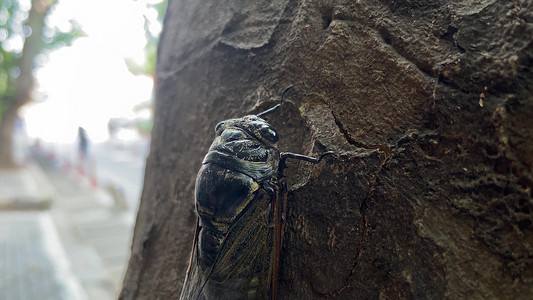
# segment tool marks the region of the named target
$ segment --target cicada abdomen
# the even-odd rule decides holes
[[[286,188],[283,180],[282,170],[285,158],[295,158],[317,163],[320,159],[289,153],[280,154],[277,145],[279,138],[277,130],[260,117],[275,111],[281,107],[281,103],[263,113],[224,121],[215,126],[216,136],[205,158],[196,179],[195,202],[198,219],[190,264],[181,294],[181,299],[276,299],[277,289],[278,266],[283,232],[283,217],[286,198]],[[286,92],[288,87],[281,96],[282,101]]]

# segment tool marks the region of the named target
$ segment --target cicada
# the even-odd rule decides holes
[[[325,154],[318,158],[291,153],[280,153],[277,147],[279,136],[277,130],[262,118],[281,109],[285,94],[293,86],[289,86],[281,95],[280,103],[262,113],[219,122],[215,129],[216,136],[205,157],[196,179],[195,196],[195,208],[198,216],[190,261],[180,299],[232,299],[276,299],[280,256],[285,224],[287,189],[283,172],[287,158],[304,160],[313,163],[318,163]]]

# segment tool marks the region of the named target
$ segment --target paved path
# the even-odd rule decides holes
[[[132,211],[115,209],[113,199],[103,191],[92,187],[87,179],[81,178],[74,174],[66,174],[61,170],[42,162],[43,169],[51,183],[58,192],[52,204],[50,211],[52,218],[57,226],[59,233],[72,265],[73,271],[87,292],[88,298],[97,300],[117,299],[122,283],[123,277],[129,258],[132,232],[134,221],[134,215]]]
[[[79,300],[86,299],[86,295],[73,274],[51,217],[48,212],[0,212],[0,299],[20,300],[33,299],[54,300],[58,299]]]
[[[74,300],[106,300],[117,299],[122,283],[124,272],[128,262],[135,212],[130,209],[120,209],[109,195],[101,189],[92,187],[88,179],[81,177],[74,172],[66,172],[44,156],[36,156],[38,164],[28,165],[24,168],[16,170],[0,170],[0,299],[19,300],[63,299]]]
[[[0,170],[0,209],[44,209],[48,208],[54,194],[54,190],[49,184],[40,168],[34,164],[28,164],[25,168],[6,170]]]

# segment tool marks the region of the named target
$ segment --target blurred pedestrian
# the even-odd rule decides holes
[[[85,129],[81,127],[78,127],[78,171],[80,175],[84,175],[85,174],[87,161],[88,153],[89,142],[87,133]]]

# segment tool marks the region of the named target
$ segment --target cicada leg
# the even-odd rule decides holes
[[[309,156],[287,152],[281,153],[280,158],[280,165],[279,163],[280,168],[284,168],[286,167],[285,162],[287,159],[296,159],[305,161],[310,162],[315,164],[320,162],[323,158],[327,156],[334,155],[334,152],[330,151],[322,153],[318,158],[317,158]]]
[[[285,225],[285,217],[287,197],[287,192],[285,178],[281,177],[275,187],[275,191],[276,193],[272,203],[274,226],[274,250],[271,271],[271,284],[272,288],[271,295],[271,300],[276,300],[278,287],[279,273],[280,257]]]
[[[334,154],[333,152],[326,152],[321,154],[318,158],[287,152],[281,154],[278,172],[278,183],[276,187],[276,197],[274,197],[273,209],[274,215],[274,230],[275,234],[274,249],[274,257],[272,269],[272,299],[276,300],[277,296],[281,250],[284,236],[286,221],[287,199],[287,188],[285,178],[283,175],[283,169],[287,167],[285,163],[287,159],[298,159],[317,164],[326,156]]]

